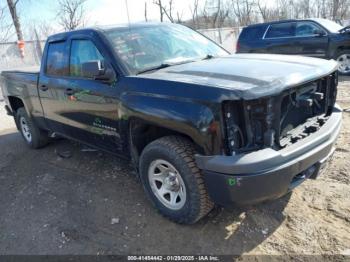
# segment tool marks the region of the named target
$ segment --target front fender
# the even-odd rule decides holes
[[[216,116],[217,111],[221,108],[213,108],[195,101],[164,96],[158,96],[146,94],[124,94],[121,100],[122,104],[121,117],[122,120],[139,119],[147,123],[157,126],[166,128],[188,136],[208,154],[219,153],[221,146],[221,134],[219,122]]]

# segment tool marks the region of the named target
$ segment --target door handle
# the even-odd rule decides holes
[[[43,85],[40,86],[40,90],[45,91],[49,90],[48,89],[48,87],[47,86],[43,84]]]
[[[65,94],[69,96],[73,95],[74,94],[74,90],[70,88],[68,88],[65,90]]]

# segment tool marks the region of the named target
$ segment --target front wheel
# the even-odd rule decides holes
[[[350,50],[346,51],[342,51],[337,54],[336,59],[339,64],[338,72],[343,75],[350,75]]]
[[[22,107],[17,110],[15,118],[17,127],[28,146],[35,149],[38,148],[45,146],[48,142],[48,136],[46,132],[39,129],[29,116],[27,115],[26,110]]]
[[[141,155],[140,160],[140,176],[145,190],[152,203],[162,215],[177,223],[190,224],[194,223],[207,214],[214,206],[207,193],[204,183],[203,177],[200,170],[197,166],[194,159],[195,150],[193,144],[187,139],[177,136],[170,136],[158,139],[146,146]]]

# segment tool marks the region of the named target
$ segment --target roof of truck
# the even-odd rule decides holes
[[[137,23],[132,23],[128,24],[128,23],[119,24],[111,25],[95,26],[84,28],[79,29],[60,33],[52,35],[48,37],[48,41],[56,41],[62,39],[62,40],[72,34],[81,33],[87,33],[93,31],[98,31],[102,32],[111,30],[116,29],[122,29],[131,28],[129,29],[135,28],[146,27],[165,26],[163,25],[170,26],[174,26],[174,24],[173,23],[163,22],[164,23],[158,22],[141,22]]]

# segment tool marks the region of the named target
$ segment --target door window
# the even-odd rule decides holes
[[[82,68],[82,64],[86,62],[97,60],[104,61],[103,57],[96,47],[92,41],[88,40],[73,40],[71,45],[70,64],[70,76],[77,77],[83,77]]]
[[[265,38],[278,38],[289,37],[293,37],[294,35],[294,23],[281,23],[279,24],[274,24],[269,27],[268,31],[265,36]]]
[[[49,44],[48,49],[46,67],[46,73],[47,75],[58,76],[64,76],[68,75],[68,61],[66,53],[66,43],[64,42],[54,42]]]
[[[298,22],[296,26],[296,36],[311,36],[315,35],[315,31],[319,31],[321,30],[319,27],[312,23],[308,22]]]

